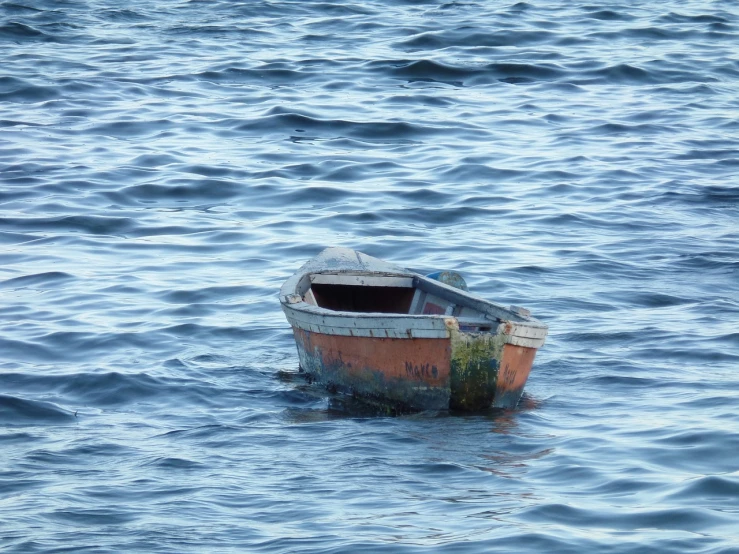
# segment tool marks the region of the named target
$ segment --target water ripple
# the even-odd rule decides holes
[[[736,549],[738,416],[739,307],[737,61],[738,10],[731,2],[626,4],[448,1],[182,2],[154,8],[146,2],[14,1],[0,4],[0,445],[2,551],[222,551],[309,552],[732,552]],[[551,326],[518,409],[466,415],[438,412],[389,416],[375,405],[332,393],[300,377],[293,338],[274,295],[297,266],[328,245],[347,246],[424,271],[456,268],[476,292],[500,303],[526,306]]]

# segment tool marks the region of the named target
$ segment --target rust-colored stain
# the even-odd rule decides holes
[[[319,354],[323,367],[328,367],[340,363],[347,375],[357,375],[368,370],[382,373],[387,381],[397,380],[413,382],[431,387],[448,387],[450,372],[450,345],[448,339],[365,337],[330,335],[294,329],[296,338],[306,352],[314,355]]]
[[[527,381],[537,350],[534,348],[529,348],[506,344],[503,349],[503,354],[501,359],[497,382],[496,398],[500,398],[507,393],[520,393],[523,389]]]

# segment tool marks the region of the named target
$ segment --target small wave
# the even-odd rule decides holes
[[[589,84],[596,83],[630,85],[649,85],[669,83],[679,83],[712,82],[718,80],[714,77],[675,67],[671,64],[656,61],[647,68],[627,63],[622,63],[585,71],[572,80],[577,84]]]
[[[22,43],[27,42],[34,42],[38,41],[45,42],[58,42],[57,38],[33,27],[29,25],[14,21],[10,21],[0,26],[0,40],[8,40],[17,41]]]
[[[153,467],[158,469],[171,470],[183,470],[198,469],[204,467],[202,463],[184,458],[174,457],[159,457],[143,464],[147,467]]]
[[[154,202],[165,204],[184,201],[191,202],[196,201],[212,203],[237,197],[247,192],[243,184],[232,180],[216,179],[199,179],[197,180],[181,180],[169,183],[148,183],[128,186],[113,192],[105,192],[106,197],[125,205],[150,204]]]
[[[65,272],[54,271],[30,275],[26,275],[8,279],[4,281],[0,281],[0,289],[7,288],[11,289],[28,288],[45,289],[55,286],[59,283],[75,279],[75,276]]]
[[[514,46],[518,48],[554,41],[558,35],[554,31],[540,30],[500,29],[495,32],[486,32],[482,31],[476,32],[464,28],[460,29],[437,31],[429,31],[417,34],[396,44],[399,49],[410,51],[436,51],[452,47],[467,48],[490,47],[501,47]]]
[[[703,252],[688,254],[680,254],[675,262],[678,267],[694,271],[705,271],[714,270],[724,271],[728,273],[735,273],[739,272],[739,262],[733,254],[727,252],[720,251],[716,252]]]
[[[0,394],[0,423],[7,425],[29,425],[55,423],[67,423],[75,420],[75,414],[49,402],[25,399],[19,397]]]
[[[134,22],[139,23],[153,19],[146,14],[129,8],[122,8],[120,9],[107,9],[103,10],[99,13],[100,19],[116,22]]]
[[[134,221],[129,218],[110,216],[78,215],[69,215],[60,217],[14,218],[5,218],[1,224],[11,229],[22,230],[28,232],[52,231],[57,232],[74,232],[95,235],[120,235],[136,227]]]
[[[652,463],[658,464],[671,471],[677,470],[691,472],[697,474],[730,474],[736,471],[735,457],[731,454],[739,447],[739,437],[728,431],[721,430],[717,427],[702,429],[697,425],[684,430],[672,430],[661,437],[651,438],[649,447],[638,455],[648,457]],[[734,426],[737,421],[733,420]]]
[[[283,64],[265,64],[265,65],[250,69],[234,68],[228,68],[217,71],[208,71],[192,76],[197,79],[211,82],[228,83],[244,83],[257,84],[272,83],[289,84],[300,82],[315,76],[311,73],[296,70]]]
[[[327,206],[344,201],[349,198],[356,196],[344,188],[339,187],[319,186],[312,186],[310,187],[302,187],[283,192],[275,195],[269,200],[269,204],[277,206],[282,205],[289,204],[293,206],[303,206],[307,207],[320,206]]]
[[[527,522],[556,523],[569,525],[576,524],[584,528],[594,527],[599,528],[605,527],[632,531],[635,528],[643,528],[664,529],[700,532],[708,528],[726,525],[730,519],[726,515],[702,508],[684,508],[643,510],[611,511],[607,513],[561,504],[549,504],[526,510],[523,516]]]
[[[194,290],[172,290],[161,293],[159,297],[166,302],[176,304],[188,304],[208,302],[215,302],[236,297],[241,298],[258,294],[262,289],[258,287],[246,285],[240,285],[236,286],[217,286],[202,288]]]
[[[61,398],[74,405],[85,405],[106,407],[126,404],[150,398],[166,391],[166,385],[160,381],[145,374],[123,374],[115,372],[99,373],[86,373],[80,372],[69,375],[35,375],[22,373],[4,374],[3,379],[7,387],[12,381],[12,386],[16,389],[35,393],[42,390]]]
[[[658,18],[657,22],[664,23],[696,24],[705,23],[713,24],[718,23],[728,24],[732,21],[727,17],[716,14],[700,14],[696,15],[688,14],[684,14],[673,12],[671,12]]]
[[[631,291],[626,294],[622,293],[617,294],[609,293],[602,294],[603,298],[608,298],[621,303],[625,303],[629,305],[650,308],[660,308],[690,304],[695,303],[695,299],[676,295],[656,292],[645,292]]]
[[[79,508],[77,509],[57,509],[44,514],[45,518],[54,521],[67,525],[84,526],[117,526],[134,521],[140,517],[139,513],[133,510],[116,508]]]
[[[588,14],[588,17],[598,20],[609,21],[627,21],[634,20],[636,17],[624,11],[617,11],[606,9],[599,9]]]
[[[465,163],[461,163],[450,167],[441,169],[438,174],[443,176],[445,180],[449,180],[453,182],[467,182],[480,183],[484,182],[495,183],[504,182],[519,179],[523,179],[528,176],[528,172],[503,168],[498,168],[480,164]]]
[[[93,135],[121,138],[144,137],[151,137],[170,129],[174,126],[173,122],[168,119],[150,120],[145,120],[117,121],[100,124],[90,127],[86,132]]]
[[[399,138],[417,138],[432,134],[439,134],[444,132],[445,128],[436,126],[424,125],[399,121],[353,121],[341,119],[321,119],[293,113],[261,117],[237,125],[233,130],[240,133],[265,132],[285,132],[290,133],[299,130],[325,136],[342,136],[375,139],[384,137]]]
[[[26,362],[36,361],[37,362],[53,362],[58,361],[62,356],[57,352],[55,348],[50,348],[43,344],[36,341],[6,338],[0,337],[0,350],[3,354],[4,360],[22,360]]]
[[[38,103],[56,99],[62,97],[62,92],[59,86],[55,85],[37,85],[23,79],[11,77],[0,77],[0,101],[18,103],[22,104],[27,103]],[[13,125],[18,125],[20,122],[13,122]],[[19,124],[24,125],[24,123]]]
[[[499,62],[481,65],[458,66],[427,59],[409,61],[393,61],[371,62],[368,67],[376,71],[412,82],[425,81],[445,83],[456,86],[475,85],[480,85],[497,81],[512,83],[551,81],[559,79],[566,75],[566,70],[550,65]]]
[[[739,476],[735,475],[712,475],[710,476],[704,476],[684,483],[679,490],[669,495],[670,498],[677,499],[683,499],[693,503],[698,499],[711,500],[731,500],[739,498]]]

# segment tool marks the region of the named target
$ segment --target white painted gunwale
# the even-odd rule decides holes
[[[450,329],[459,329],[459,323],[489,325],[496,333],[505,335],[507,344],[532,348],[539,348],[544,344],[548,327],[533,317],[514,312],[505,307],[452,287],[349,249],[332,248],[324,251],[306,264],[285,282],[280,292],[280,301],[288,321],[293,327],[307,331],[331,335],[411,339],[416,338],[449,339],[451,335]],[[342,281],[375,286],[384,279],[386,286],[408,286],[411,282],[414,287],[444,298],[455,304],[468,307],[481,313],[481,317],[473,320],[451,316],[345,312],[331,310],[306,303],[302,298],[312,281],[329,282],[332,276],[340,276]]]

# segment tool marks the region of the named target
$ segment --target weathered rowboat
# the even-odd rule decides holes
[[[527,310],[515,306],[507,307],[484,300],[461,289],[347,248],[328,248],[308,262],[286,281],[280,292],[280,302],[294,333],[301,369],[316,380],[340,391],[385,401],[406,409],[478,410],[490,407],[513,408],[520,399],[538,348],[544,345],[548,327],[531,316]]]

